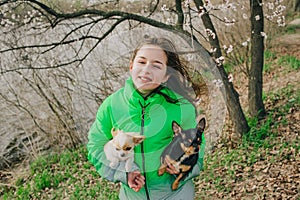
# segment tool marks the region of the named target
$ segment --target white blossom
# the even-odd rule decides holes
[[[185,0],[184,5],[186,7],[188,7],[190,4],[190,0]]]
[[[161,8],[162,11],[168,11],[169,10],[166,5],[165,3]]]
[[[285,22],[285,17],[283,16],[279,17],[278,16],[277,22],[278,26],[285,26],[286,25]]]
[[[261,36],[265,38],[267,38],[267,36],[265,32],[260,32]]]
[[[221,57],[220,57],[216,59],[215,59],[217,66],[220,66],[224,63],[225,59],[222,55]]]
[[[233,46],[231,45],[230,44],[226,51],[227,54],[231,53],[233,50]]]
[[[282,0],[276,0],[275,3],[275,5],[278,5],[284,1]]]
[[[274,7],[274,3],[268,2],[267,7],[269,8],[267,9],[273,10],[275,6]]]
[[[248,44],[248,42],[246,41],[242,43],[242,46],[246,47]]]
[[[222,56],[218,58],[221,62],[222,62],[226,59]]]
[[[255,18],[256,21],[259,21],[260,20],[260,16],[258,15],[256,15]]]
[[[215,53],[217,50],[217,48],[212,48],[214,49],[210,49],[210,53]]]
[[[232,76],[234,75],[230,74],[228,76],[228,80],[229,82],[233,82],[234,77]]]
[[[188,61],[191,61],[192,60],[194,56],[189,54],[186,56],[186,57]]]
[[[207,36],[212,37],[214,40],[216,36],[216,35],[213,31],[209,29],[205,29],[207,34]]]
[[[231,20],[225,17],[224,16],[224,21],[226,25],[231,25],[235,23],[237,21],[235,19],[231,19]]]
[[[199,7],[198,16],[200,17],[205,14],[205,10],[204,7],[200,6]]]
[[[244,19],[248,19],[248,17],[246,13],[244,13],[243,16]]]
[[[282,5],[278,5],[280,6],[277,6],[276,11],[279,13],[281,13],[286,10],[286,7]]]

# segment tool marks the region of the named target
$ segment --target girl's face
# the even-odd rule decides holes
[[[166,62],[167,64],[167,57],[164,51],[160,47],[153,45],[147,45],[142,46],[138,51],[133,61],[130,62],[130,71],[134,85],[135,85],[136,89],[144,95],[148,94],[162,83],[168,81],[168,76],[166,75],[167,67]]]

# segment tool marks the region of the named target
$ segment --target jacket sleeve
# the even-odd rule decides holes
[[[110,107],[110,98],[108,97],[102,104],[98,110],[95,120],[90,129],[88,137],[87,149],[88,153],[88,159],[95,167],[97,172],[104,178],[110,181],[115,182],[121,182],[127,185],[127,176],[125,170],[125,163],[120,161],[119,165],[115,168],[111,168],[105,154],[103,150],[105,144],[112,138],[111,131],[113,125]],[[132,171],[139,169],[137,165],[133,164]]]

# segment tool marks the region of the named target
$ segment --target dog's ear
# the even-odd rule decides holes
[[[205,128],[206,124],[206,122],[205,118],[201,118],[197,125],[197,129],[201,132],[203,132]]]
[[[118,132],[114,127],[111,129],[111,133],[114,138],[118,133]]]
[[[145,136],[134,136],[133,138],[133,142],[136,144],[138,144],[142,142],[145,138]]]
[[[179,124],[175,121],[173,121],[172,124],[172,129],[174,133],[176,136],[181,133],[181,128]]]

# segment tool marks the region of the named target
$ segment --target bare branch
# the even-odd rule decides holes
[[[100,38],[99,37],[91,36],[82,36],[82,37],[66,41],[58,42],[47,44],[40,44],[28,45],[22,46],[12,47],[8,49],[1,50],[0,53],[4,53],[10,51],[25,49],[32,48],[37,48],[50,47],[54,47],[60,45],[64,45],[69,44],[80,41],[88,39],[93,39],[100,40]]]

